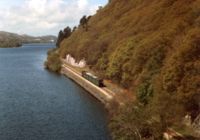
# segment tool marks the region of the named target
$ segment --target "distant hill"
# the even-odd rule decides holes
[[[194,122],[195,118],[200,114],[200,25],[200,0],[110,0],[106,6],[98,10],[98,12],[87,21],[87,17],[82,18],[79,27],[68,37],[62,40],[60,44],[56,50],[52,50],[49,55],[47,64],[50,66],[58,62],[59,58],[64,57],[68,54],[72,55],[77,60],[85,59],[92,70],[102,77],[110,80],[125,88],[131,93],[137,97],[137,101],[134,104],[130,103],[116,113],[112,119],[111,127],[113,139],[136,139],[134,133],[139,133],[141,138],[148,139],[162,139],[162,134],[169,128],[173,128],[177,131],[187,134],[191,132],[184,128],[183,120],[184,116],[189,115],[190,121]],[[60,68],[56,64],[53,68]]]
[[[17,47],[21,46],[24,43],[45,43],[54,42],[58,39],[54,36],[49,35],[47,36],[41,36],[37,37],[26,35],[21,35],[13,33],[2,31],[0,31],[0,47],[6,48],[9,47]]]

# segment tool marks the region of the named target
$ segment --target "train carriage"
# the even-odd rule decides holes
[[[92,83],[99,87],[103,87],[104,86],[103,81],[103,79],[101,79],[94,75],[86,71],[82,71],[82,77],[83,77]]]

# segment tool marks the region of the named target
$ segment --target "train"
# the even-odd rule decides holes
[[[103,79],[98,78],[98,77],[86,71],[82,71],[82,77],[86,79],[95,85],[99,87],[104,87]]]

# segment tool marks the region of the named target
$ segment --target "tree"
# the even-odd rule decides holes
[[[80,24],[84,29],[86,22],[87,24],[87,19],[85,14],[80,20]]]
[[[75,25],[72,30],[72,32],[76,31],[77,29],[77,27]]]
[[[64,38],[68,38],[71,34],[72,32],[70,27],[68,25],[64,30],[63,32],[64,36]]]
[[[92,16],[88,16],[88,18],[85,14],[80,20],[80,27],[81,25],[84,29],[85,28],[86,31],[88,31],[88,22]]]
[[[56,44],[57,47],[59,47],[62,40],[63,40],[64,34],[62,30],[60,30],[58,34],[58,38]]]
[[[58,35],[58,40],[57,38],[56,46],[59,47],[61,42],[64,40],[62,39],[68,38],[71,34],[72,32],[70,27],[68,26],[62,31],[61,29]]]

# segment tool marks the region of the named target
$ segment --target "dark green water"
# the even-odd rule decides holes
[[[49,72],[43,69],[43,63],[46,57],[46,53],[49,48],[54,47],[53,45],[24,45],[22,48],[0,49],[0,140],[108,140],[109,138],[106,126],[106,112],[102,104],[92,97],[84,90],[66,77],[57,75]]]

